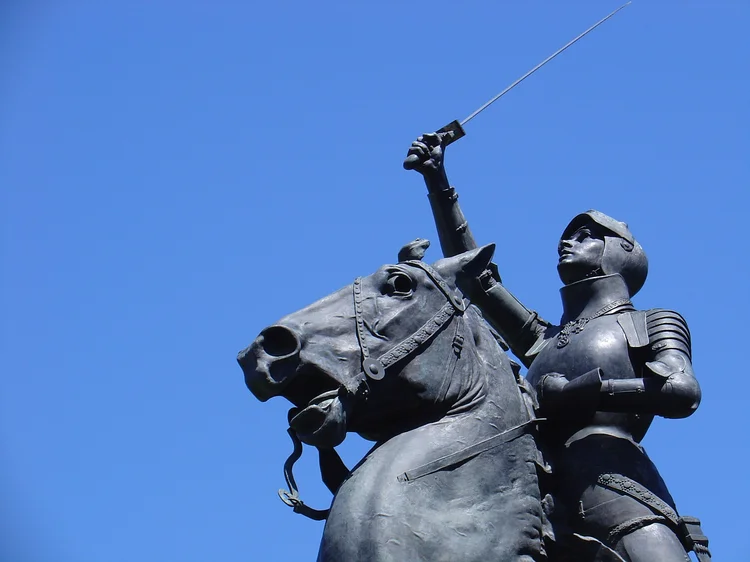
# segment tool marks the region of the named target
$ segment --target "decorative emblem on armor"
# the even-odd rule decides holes
[[[583,317],[569,322],[565,324],[557,336],[557,347],[561,348],[565,346],[569,343],[570,337],[573,334],[581,333],[585,327],[592,317]]]
[[[564,347],[569,343],[571,335],[581,333],[590,320],[604,315],[622,305],[633,305],[629,299],[620,299],[612,302],[598,310],[591,317],[583,317],[567,322],[560,331],[557,336],[557,347],[560,348]]]

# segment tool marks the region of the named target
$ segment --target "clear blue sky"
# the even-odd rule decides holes
[[[234,356],[266,325],[394,259],[400,246],[418,236],[433,238],[432,260],[440,253],[421,178],[400,168],[412,138],[468,113],[618,4],[614,2],[272,2],[5,0],[0,8],[0,183],[2,218],[2,383],[0,398],[0,559],[14,562],[313,561],[323,526],[294,514],[277,499],[282,463],[292,448],[285,431],[285,400],[258,403],[246,389]],[[657,420],[644,442],[683,512],[701,517],[718,562],[747,562],[748,480],[748,249],[750,4],[743,0],[636,2],[466,126],[468,135],[447,150],[447,168],[478,240],[498,243],[497,260],[506,283],[527,305],[556,321],[560,312],[555,249],[560,232],[574,214],[593,207],[627,221],[651,258],[651,272],[636,306],[674,308],[687,318],[693,333],[695,369],[705,393],[702,407],[689,420]],[[324,507],[331,497],[318,481],[312,453],[298,468],[302,496],[315,507]],[[342,454],[352,464],[367,446],[351,437]]]

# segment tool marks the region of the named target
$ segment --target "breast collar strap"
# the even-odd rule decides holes
[[[523,423],[455,452],[400,474],[397,478],[399,482],[410,482],[431,474],[454,466],[477,456],[482,453],[514,440],[532,431],[533,427],[541,419],[532,419]]]

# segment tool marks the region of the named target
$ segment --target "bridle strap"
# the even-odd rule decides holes
[[[356,330],[356,333],[362,359],[362,372],[368,377],[374,380],[381,380],[385,374],[385,368],[380,361],[371,359],[365,336],[365,327],[363,315],[361,284],[362,278],[357,276],[352,286],[353,290]],[[360,380],[365,380],[361,376]]]
[[[419,347],[428,342],[437,334],[440,329],[456,315],[456,311],[454,307],[451,303],[446,303],[426,322],[413,334],[380,356],[379,360],[385,369],[396,363],[412,355]]]
[[[457,292],[452,290],[439,274],[439,273],[426,263],[418,260],[410,260],[401,263],[422,269],[435,284],[444,295],[449,302],[453,305],[457,312],[464,312],[466,309],[466,305],[461,295]]]
[[[363,315],[361,277],[356,278],[353,284],[353,291],[356,331],[362,359],[362,372],[359,376],[360,386],[367,383],[365,377],[375,380],[382,380],[388,367],[410,356],[437,334],[443,326],[455,316],[464,312],[467,306],[460,294],[452,290],[439,274],[430,266],[422,261],[411,260],[400,263],[422,269],[445,297],[447,301],[436,313],[415,332],[376,359],[372,359],[365,338],[365,325]]]

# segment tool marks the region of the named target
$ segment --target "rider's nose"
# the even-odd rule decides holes
[[[261,332],[259,340],[263,350],[270,356],[275,357],[285,357],[299,352],[300,346],[300,341],[297,335],[289,328],[280,325],[276,325],[267,328]]]

